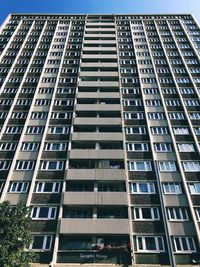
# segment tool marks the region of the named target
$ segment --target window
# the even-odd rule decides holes
[[[164,88],[166,89],[162,89],[163,94],[176,94],[177,92],[175,88]]]
[[[57,208],[55,207],[33,207],[32,210],[31,215],[32,219],[41,219],[39,220],[44,219],[55,219],[56,217],[56,212]]]
[[[35,162],[36,161],[34,161],[18,160],[16,163],[15,169],[18,170],[33,170]]]
[[[189,187],[191,195],[192,194],[200,194],[200,182],[195,182],[193,183],[189,183]]]
[[[171,143],[154,143],[154,148],[156,152],[171,152],[172,150],[172,148]]]
[[[22,127],[20,126],[8,126],[7,128],[6,126],[5,133],[8,134],[20,134],[22,130]]]
[[[44,129],[44,127],[38,126],[28,126],[26,132],[28,134],[42,134]]]
[[[147,143],[127,143],[126,146],[128,151],[149,151],[149,148]]]
[[[46,119],[47,117],[47,112],[32,112],[31,115],[31,119]]]
[[[185,119],[185,117],[184,113],[176,112],[177,113],[170,112],[172,113],[168,113],[170,119],[176,120],[180,120]]]
[[[46,143],[45,146],[45,151],[65,151],[67,148],[67,144],[65,143]]]
[[[155,100],[145,100],[146,106],[161,106],[161,101],[157,99]]]
[[[164,113],[150,112],[148,113],[146,114],[148,114],[148,118],[151,120],[161,120],[165,119]]]
[[[68,134],[69,132],[69,128],[67,127],[49,127],[48,130],[48,134]]]
[[[22,151],[38,151],[40,143],[27,142],[23,142],[21,148]]]
[[[137,251],[140,252],[152,252],[156,253],[157,252],[161,252],[165,251],[163,237],[157,236],[138,236],[136,237]]]
[[[128,167],[129,171],[151,171],[152,169],[151,162],[147,161],[128,161]]]
[[[183,161],[182,163],[184,171],[187,172],[200,172],[200,162],[196,161]]]
[[[142,101],[140,100],[123,100],[123,106],[141,106],[142,105]]]
[[[197,216],[197,220],[200,221],[200,208],[195,208],[196,216]]]
[[[47,87],[41,87],[43,88],[39,88],[38,93],[41,94],[52,94],[54,89],[55,88],[47,88],[49,87],[45,88]]]
[[[164,135],[168,134],[168,128],[166,127],[151,127],[151,131],[153,135]]]
[[[180,106],[181,105],[179,100],[166,100],[165,102],[166,106]]]
[[[184,100],[184,104],[187,106],[199,106],[200,104],[198,100],[197,100],[187,99],[189,100]]]
[[[171,161],[160,161],[159,163],[159,167],[160,171],[165,171],[167,172],[176,171],[176,166],[175,162]]]
[[[141,208],[133,208],[133,219],[136,220],[159,220],[160,218],[159,214],[159,210],[156,206],[155,208],[153,207],[149,208],[151,207],[143,207]]]
[[[2,171],[7,170],[8,170],[10,166],[11,162],[12,161],[6,160],[0,160],[0,170],[4,170]]]
[[[0,181],[0,194],[3,190],[4,182],[2,181]]]
[[[168,220],[172,221],[176,221],[189,220],[187,208],[182,208],[177,207],[173,208],[167,208]]]
[[[25,119],[26,118],[28,113],[26,112],[14,112],[11,114],[11,118],[14,119]]]
[[[60,191],[60,182],[39,182],[36,184],[36,188],[35,192],[40,193],[59,193]]]
[[[145,94],[158,94],[158,89],[156,88],[145,88],[143,89],[144,93]]]
[[[180,90],[181,94],[194,94],[195,93],[193,88],[181,88]]]
[[[200,135],[200,127],[197,128],[196,126],[194,129],[194,131],[196,135]]]
[[[177,145],[179,153],[180,152],[194,152],[195,150],[194,144],[179,143]]]
[[[138,120],[144,119],[144,113],[124,113],[124,119],[140,119]]]
[[[16,148],[17,144],[15,143],[7,143],[4,142],[0,143],[0,151],[14,151]]]
[[[23,105],[21,106],[31,105],[31,100],[29,99],[18,99],[16,103],[16,105]]]
[[[122,93],[125,94],[140,94],[140,89],[138,88],[122,88]]]
[[[43,170],[51,170],[49,171],[63,170],[64,166],[64,162],[62,161],[41,161],[40,169]]]
[[[150,83],[156,83],[156,79],[154,78],[143,78],[142,77],[141,82],[146,84],[148,83],[152,84]]]
[[[20,92],[21,93],[33,94],[35,92],[35,88],[22,88]]]
[[[72,106],[73,104],[73,100],[67,100],[57,99],[54,101],[54,105],[57,106]]]
[[[28,191],[29,183],[27,182],[11,182],[10,188],[9,192],[14,193],[26,193]]]
[[[63,113],[65,112],[52,112],[51,117],[51,119],[70,119],[72,114],[73,113],[67,112]]]
[[[173,131],[175,135],[188,135],[189,133],[189,129],[185,127],[180,127],[182,128],[176,127],[172,127]]]
[[[154,194],[156,193],[155,188],[155,184],[153,183],[131,183],[131,193],[147,194]]]
[[[75,92],[75,88],[57,88],[57,93],[67,94],[71,94]]]
[[[36,99],[35,101],[35,105],[38,106],[46,106],[50,105],[51,100],[49,99]]]
[[[191,120],[199,120],[200,118],[200,113],[194,112],[196,113],[189,113],[189,116]]]
[[[37,235],[33,236],[33,241],[31,245],[30,244],[30,249],[37,250],[50,250],[51,248],[52,240],[52,236],[48,235]]]
[[[170,182],[172,183],[163,183],[163,190],[165,194],[182,194],[182,187],[180,183],[174,183]]]
[[[175,252],[179,252],[184,253],[184,252],[189,253],[196,252],[196,248],[195,244],[194,239],[193,237],[173,237],[174,250]]]
[[[147,130],[146,131],[146,127],[125,127],[125,130],[126,134],[146,134]]]
[[[4,112],[1,112],[0,115],[0,119],[5,119],[7,117],[8,113]]]

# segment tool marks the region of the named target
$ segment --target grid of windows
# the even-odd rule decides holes
[[[140,264],[162,265],[191,264],[193,258],[192,254],[199,251],[200,236],[197,227],[200,220],[200,211],[198,199],[200,194],[199,174],[200,170],[200,129],[199,125],[200,115],[200,80],[199,76],[200,34],[199,27],[191,15],[115,15],[111,14],[97,15],[15,14],[8,17],[0,32],[0,83],[1,87],[0,102],[0,202],[9,199],[14,204],[22,198],[31,209],[33,240],[30,246],[44,263],[50,264],[53,254],[59,263],[89,263],[95,265],[97,261],[103,264],[118,262],[123,265]],[[173,253],[190,255],[174,257]],[[165,229],[169,223],[171,235]],[[187,235],[190,227],[191,236]]]

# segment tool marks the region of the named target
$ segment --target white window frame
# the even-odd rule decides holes
[[[195,148],[193,143],[177,143],[177,147],[179,152],[195,152]]]
[[[130,120],[128,119],[133,120],[140,120],[144,119],[144,113],[139,112],[135,113],[137,112],[133,113],[135,112],[125,112],[124,115],[124,119]]]
[[[18,170],[22,171],[20,170],[26,170],[30,171],[34,169],[35,161],[22,160],[18,160],[16,163],[15,169]],[[23,167],[27,166],[26,167],[26,168]]]
[[[45,143],[45,145],[44,150],[47,151],[66,151],[67,147],[67,143]],[[58,148],[55,148],[55,146],[58,146]]]
[[[146,134],[147,132],[146,127],[132,127],[126,126],[125,129],[126,134]],[[134,129],[137,129],[138,132],[134,132]]]
[[[174,134],[175,135],[189,135],[189,129],[186,127],[172,127]]]
[[[34,142],[23,142],[21,146],[21,150],[24,151],[38,151],[40,143]]]
[[[199,196],[200,192],[200,182],[195,182],[191,183],[188,183],[188,186],[191,194],[198,194]]]
[[[1,144],[0,142],[0,151],[14,151],[16,149],[17,143],[6,142],[2,142]]]
[[[163,188],[163,193],[166,194],[182,194],[183,192],[182,193],[182,188],[181,183],[167,182],[169,183],[165,182],[162,184]]]
[[[10,190],[9,188],[9,193],[27,193],[28,191],[29,186],[29,182],[21,182],[11,181]]]
[[[188,221],[189,219],[187,208],[183,207],[169,207],[167,208],[168,220],[171,221]]]
[[[0,171],[8,170],[10,166],[11,162],[10,160],[0,160]]]
[[[173,236],[172,238],[174,246],[175,251],[173,252],[177,253],[181,253],[181,254],[185,253],[189,254],[187,253],[192,253],[196,252],[196,247],[195,242],[193,237]],[[184,250],[183,245],[183,240],[186,240],[184,241],[186,244],[188,249],[186,250]],[[180,249],[177,248],[177,244],[176,242],[177,240],[180,244]],[[191,249],[190,243],[189,240],[191,241],[194,248],[195,249]]]
[[[162,172],[172,172],[177,171],[176,164],[174,161],[159,161],[159,170]]]
[[[138,194],[156,194],[155,183],[151,182],[132,182],[130,185],[131,193]],[[146,186],[144,187],[148,190],[145,191],[140,189],[143,188],[140,186]]]
[[[152,171],[152,165],[150,161],[128,161],[128,170],[131,171],[146,171],[144,172],[148,171]],[[144,169],[142,169],[138,168],[138,164],[140,164],[143,163],[144,167]]]
[[[149,151],[149,147],[148,143],[128,143],[126,144],[127,150],[128,151]],[[140,145],[141,147],[141,149],[137,149],[136,146],[137,146]]]
[[[174,113],[176,112],[169,112],[168,114],[170,119],[175,120],[184,120],[185,118],[185,117],[184,113],[178,112]]]
[[[198,221],[200,221],[200,207],[196,207],[195,210],[196,216]]]
[[[163,153],[161,152],[169,153],[167,152],[172,152],[172,147],[171,143],[154,143],[154,149],[156,152],[160,152]]]
[[[31,216],[32,220],[54,220],[56,218],[57,212],[57,207],[41,206],[33,206],[31,212]],[[45,209],[43,208],[48,209],[48,213],[47,217],[40,217],[40,213],[42,209]]]
[[[49,235],[34,235],[33,237],[33,241],[30,245],[29,249],[36,251],[47,251],[51,250],[52,244],[53,236]],[[39,236],[37,237],[43,237],[43,243],[42,248],[35,248],[34,250],[33,246],[34,242],[34,237],[35,237]],[[49,246],[48,244],[49,242]]]
[[[164,252],[165,250],[164,241],[162,236],[136,236],[137,251],[139,252],[150,253],[157,253]],[[156,249],[152,250],[148,249],[147,248],[146,242],[147,238],[151,238],[154,239]],[[140,243],[142,246],[141,250],[140,248]],[[161,243],[161,248],[160,246]]]
[[[200,172],[200,162],[198,161],[182,161],[182,165],[185,172]]]
[[[169,134],[168,129],[167,127],[150,127],[151,131],[152,134],[155,135],[165,135]]]
[[[41,160],[40,170],[45,171],[59,171],[63,170],[64,166],[64,161],[58,161],[54,160],[50,161],[44,161],[46,160],[42,161]],[[49,168],[49,167],[51,163],[56,163],[56,168]]]
[[[160,220],[160,215],[158,207],[134,207],[132,211],[134,220],[137,221],[153,221]],[[144,218],[143,214],[143,210],[145,209],[149,209],[150,210],[151,218]]]
[[[56,126],[52,126],[48,128],[48,134],[59,134],[57,135],[62,134],[68,134],[69,132],[69,128],[68,127]],[[56,132],[58,128],[62,129],[62,132]]]
[[[46,194],[53,193],[60,193],[60,186],[61,186],[60,182],[52,182],[49,181],[45,182],[37,182],[35,192],[38,193],[48,193]],[[45,185],[49,183],[52,184],[52,190],[50,191],[44,191],[45,189]]]

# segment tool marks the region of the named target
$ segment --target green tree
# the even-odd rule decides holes
[[[19,202],[14,208],[7,200],[0,205],[0,267],[27,267],[31,265],[29,263],[33,261],[34,255],[28,252],[27,251],[32,240],[30,229],[30,224],[31,220],[30,215],[30,208],[26,206],[24,202]]]

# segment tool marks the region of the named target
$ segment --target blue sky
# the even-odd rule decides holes
[[[122,13],[163,13],[193,13],[200,23],[200,0],[0,0],[0,25],[9,13],[84,13]]]

